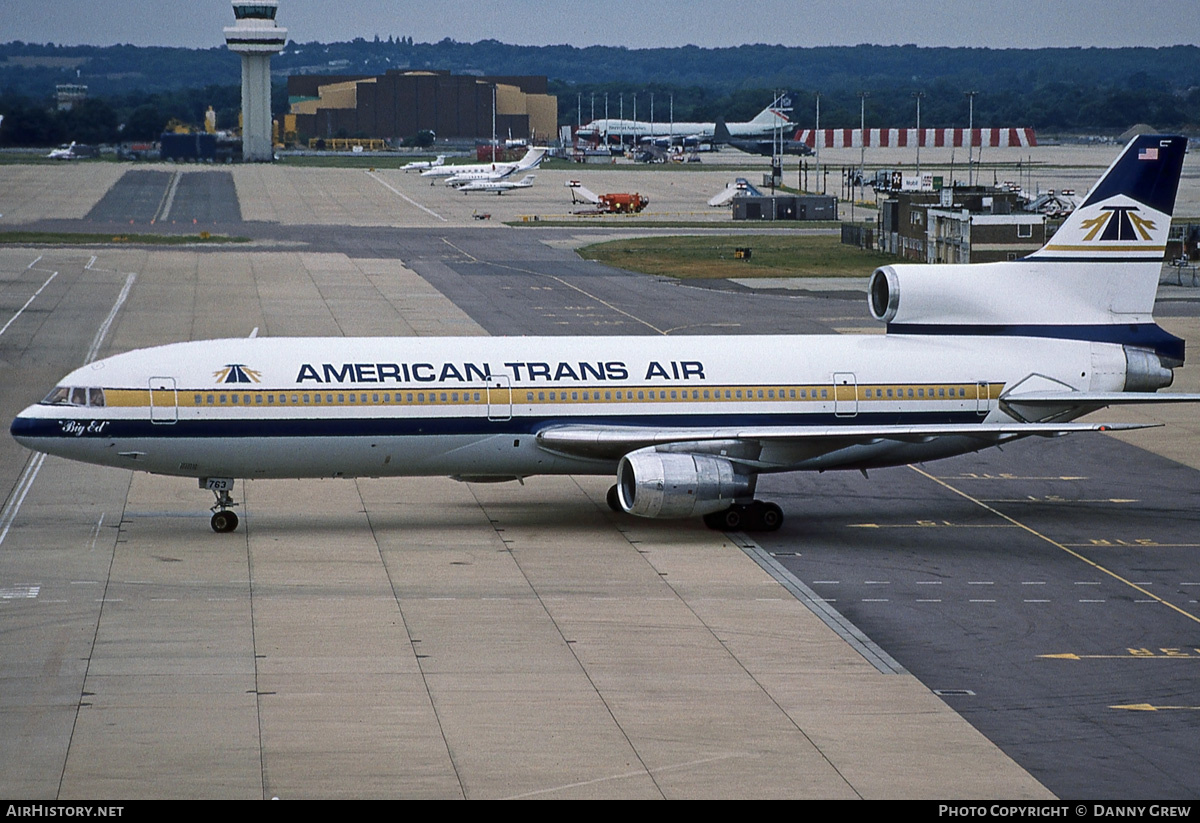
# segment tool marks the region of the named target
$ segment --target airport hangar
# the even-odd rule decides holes
[[[607,478],[529,478],[524,486],[459,484],[446,479],[239,483],[245,527],[229,537],[208,530],[205,495],[190,482],[41,460],[5,439],[0,460],[8,501],[0,522],[2,793],[38,799],[165,797],[928,797],[932,798],[1195,797],[1197,740],[1192,699],[1200,646],[1196,625],[1197,424],[1181,412],[1169,427],[1130,443],[1081,436],[872,475],[772,477],[763,488],[790,513],[784,531],[753,541],[686,523],[639,521],[607,511]],[[851,331],[867,324],[854,286],[821,292],[687,287],[578,261],[568,248],[612,228],[512,229],[471,219],[479,201],[397,172],[250,166],[223,170],[86,165],[0,167],[3,226],[110,231],[210,229],[255,238],[249,246],[172,250],[135,244],[2,250],[4,407],[10,416],[87,358],[171,340],[263,334],[715,333]],[[713,186],[699,174],[644,178],[641,188],[676,209]],[[1182,290],[1159,310],[1171,332],[1198,341],[1196,301]],[[564,181],[538,178],[541,201],[490,197],[491,210],[551,212]],[[1196,366],[1181,372],[1182,389],[1196,391]]]

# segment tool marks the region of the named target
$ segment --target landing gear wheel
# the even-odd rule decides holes
[[[735,505],[723,511],[711,513],[703,517],[703,521],[708,528],[720,531],[738,531],[744,527],[745,519],[744,507]]]
[[[757,500],[750,504],[736,504],[723,511],[705,515],[703,521],[708,528],[720,531],[744,531],[751,532],[760,531],[767,532],[779,530],[783,521],[782,509],[776,504]]]
[[[727,531],[735,531],[744,527],[746,523],[745,511],[744,507],[739,506],[735,506],[721,513],[721,528]]]
[[[207,488],[215,494],[216,504],[210,510],[214,512],[210,521],[212,529],[218,533],[227,533],[236,530],[239,520],[231,508],[237,505],[232,498],[231,492],[234,485],[234,479],[230,478],[200,478],[199,483],[201,488]]]
[[[781,526],[783,521],[783,514],[781,508],[776,504],[768,502],[755,501],[754,507],[757,511],[757,517],[756,530],[766,531],[769,532],[778,530]]]
[[[214,513],[211,519],[211,526],[214,531],[218,533],[226,533],[235,531],[239,522],[237,515],[231,511],[219,511]]]
[[[606,494],[606,503],[611,510],[619,513],[623,511],[620,504],[618,492],[618,488],[614,483],[608,490]]]

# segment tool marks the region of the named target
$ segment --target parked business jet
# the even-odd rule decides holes
[[[546,147],[530,147],[520,161],[514,162],[488,163],[456,165],[443,165],[431,168],[421,172],[421,177],[434,179],[452,177],[467,182],[477,179],[500,179],[516,172],[525,172],[536,168],[540,165],[548,151]]]
[[[46,156],[48,159],[65,160],[69,160],[78,159],[86,157],[95,157],[99,155],[98,151],[95,147],[83,145],[73,141],[69,144],[65,144],[56,149],[51,150]]]
[[[408,163],[401,167],[401,170],[405,172],[414,171],[425,171],[443,166],[447,155],[442,154],[437,156],[433,161],[413,161]]]
[[[231,492],[236,478],[303,478],[443,474],[470,481],[512,480],[535,474],[612,474],[611,507],[652,519],[702,516],[713,529],[775,529],[783,519],[777,504],[754,500],[757,476],[765,472],[875,468],[949,457],[1028,437],[1143,427],[1076,420],[1113,403],[1200,402],[1200,395],[1160,394],[1184,359],[1184,343],[1154,324],[1152,309],[1187,140],[1177,136],[1140,136],[1130,143],[1051,241],[1023,260],[975,265],[887,265],[872,273],[868,299],[871,315],[887,324],[887,335],[837,336],[389,338],[262,338],[185,342],[119,354],[75,370],[12,422],[12,436],[30,449],[90,463],[193,478],[216,495],[211,525],[219,533],[237,528]]]
[[[459,191],[464,193],[477,192],[489,192],[501,195],[508,191],[525,188],[532,188],[536,175],[530,174],[517,181],[505,179],[495,180],[477,180],[466,183],[458,187]]]

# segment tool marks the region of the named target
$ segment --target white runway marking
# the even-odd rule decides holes
[[[47,456],[41,452],[32,457],[18,481],[8,502],[0,516],[0,545],[2,545],[22,504]]]
[[[12,317],[0,330],[1,337],[7,330],[52,281],[57,277],[58,273],[56,270],[47,279]],[[32,269],[33,264],[28,268]],[[38,260],[42,259],[39,256]],[[38,262],[35,259],[34,263]]]
[[[150,222],[153,223],[167,219],[173,204],[181,178],[181,172],[177,171],[173,174],[171,182],[160,203],[159,208],[155,216]]]
[[[9,498],[8,502],[0,516],[0,545],[2,545],[20,509],[23,502],[44,462],[46,455],[40,452],[31,459]],[[85,359],[84,363],[91,363],[96,357],[120,309],[127,298],[136,279],[136,274],[131,273],[127,276],[125,284],[112,308],[98,330]],[[21,313],[59,272],[54,272],[43,285],[0,331],[0,336]],[[97,537],[103,520],[102,516],[96,528]]]
[[[84,364],[90,363],[96,358],[103,343],[118,312],[127,298],[136,279],[136,274],[131,273],[127,276],[125,284],[117,299],[106,318],[99,328],[85,359]]]
[[[368,175],[385,187],[410,204],[446,223],[446,218],[428,208],[413,200],[392,186],[373,172],[368,172]]]

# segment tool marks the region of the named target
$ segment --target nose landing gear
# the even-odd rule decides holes
[[[200,483],[201,488],[207,488],[215,494],[216,504],[210,509],[213,513],[210,523],[214,532],[221,533],[235,532],[239,523],[239,517],[230,509],[238,504],[230,496],[235,481],[231,478],[201,478]]]

